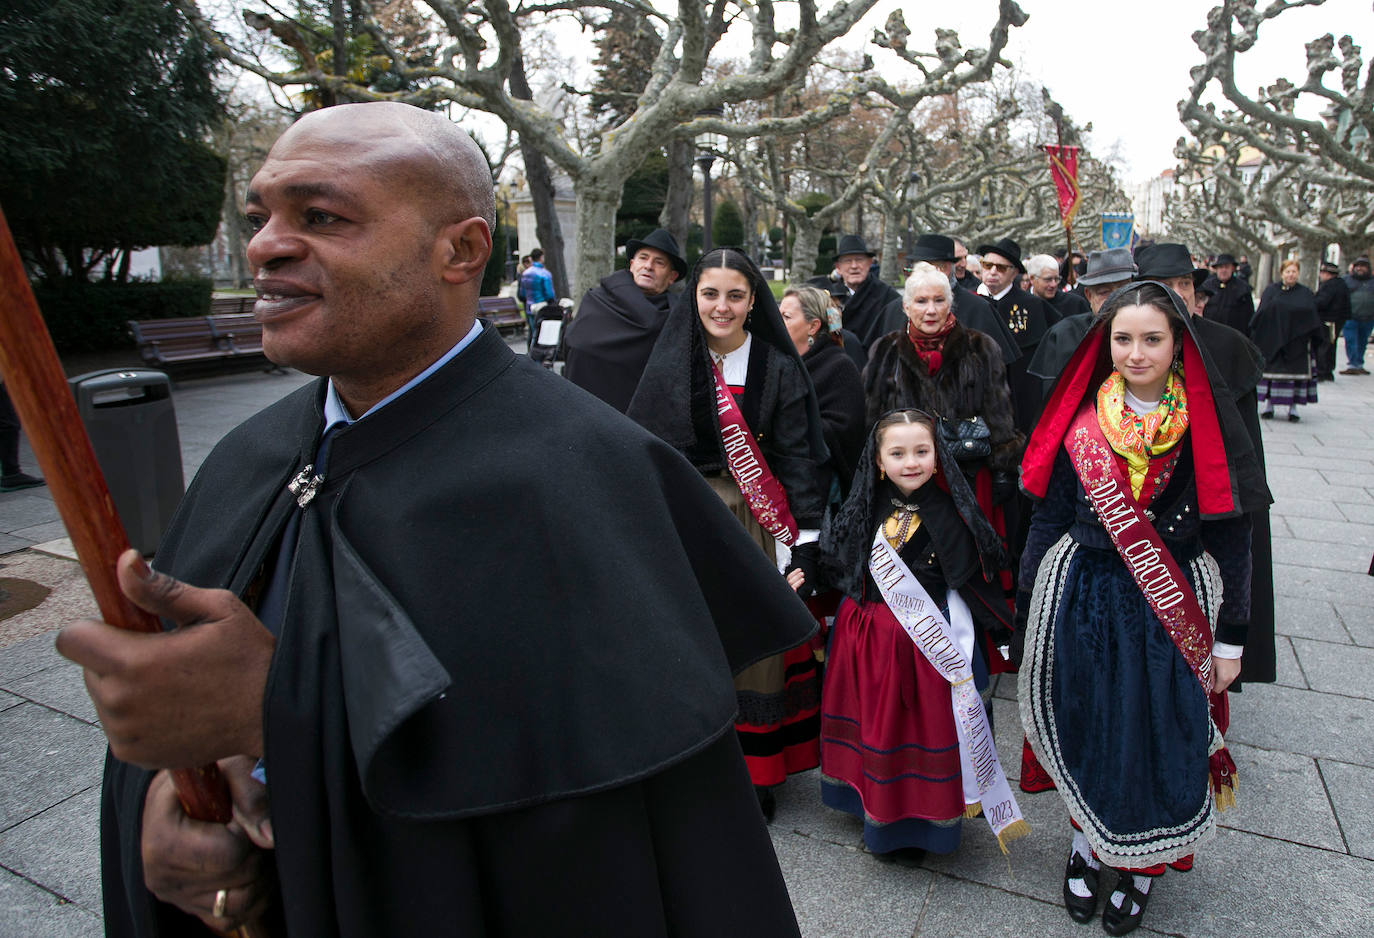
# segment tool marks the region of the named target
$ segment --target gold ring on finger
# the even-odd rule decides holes
[[[224,918],[227,910],[228,896],[229,892],[228,889],[219,889],[216,893],[212,909],[212,916],[216,918]]]

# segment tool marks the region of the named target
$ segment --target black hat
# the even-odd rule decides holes
[[[1341,273],[1339,267],[1334,263],[1327,261],[1322,261],[1319,267],[1319,271],[1323,273],[1337,274]]]
[[[870,257],[876,257],[876,252],[869,250],[861,236],[855,235],[843,235],[839,242],[835,254],[835,259],[851,254],[864,254]]]
[[[1216,267],[1225,265],[1238,266],[1234,256],[1228,253],[1220,253],[1212,263],[1212,267]]]
[[[1370,266],[1370,258],[1365,255],[1363,255],[1356,257],[1351,266],[1355,266],[1363,264],[1365,266]]]
[[[952,238],[937,234],[924,234],[917,238],[913,249],[907,260],[912,263],[923,261],[956,262],[954,242]]]
[[[1077,282],[1086,286],[1111,283],[1133,279],[1137,269],[1128,248],[1113,248],[1108,250],[1090,252],[1086,265],[1086,269]]]
[[[1204,268],[1197,268],[1193,270],[1192,276],[1193,284],[1195,292],[1199,290],[1204,283],[1211,279],[1211,272]]]
[[[1009,238],[1004,238],[993,244],[986,244],[978,246],[977,251],[981,258],[990,252],[1001,256],[1012,262],[1021,273],[1025,273],[1026,269],[1021,260],[1021,250],[1018,244]]]
[[[1192,276],[1196,269],[1186,245],[1175,243],[1156,243],[1136,250],[1135,261],[1138,267],[1137,280],[1163,280],[1183,276]]]
[[[687,276],[688,268],[686,260],[681,256],[678,244],[672,235],[664,229],[658,228],[642,239],[629,239],[626,244],[626,253],[627,259],[632,259],[641,248],[648,248],[659,251],[668,256],[680,279]]]

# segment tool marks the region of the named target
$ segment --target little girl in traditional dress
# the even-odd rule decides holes
[[[821,759],[823,802],[864,820],[864,844],[872,853],[897,857],[916,851],[952,852],[959,845],[962,819],[983,812],[1001,842],[1028,832],[996,755],[986,708],[988,680],[984,635],[1004,643],[1012,617],[996,576],[1007,560],[1003,545],[982,513],[963,474],[943,468],[956,465],[940,451],[931,415],[910,408],[880,417],[867,443],[849,498],[822,532],[822,553],[831,579],[846,596],[835,618],[822,696]]]

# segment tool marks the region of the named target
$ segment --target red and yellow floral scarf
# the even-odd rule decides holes
[[[1113,370],[1097,392],[1097,412],[1099,424],[1111,448],[1125,459],[1133,497],[1139,499],[1149,465],[1150,457],[1165,453],[1176,444],[1188,427],[1187,398],[1181,374],[1171,370],[1157,408],[1140,416],[1125,404],[1125,382],[1119,371]]]

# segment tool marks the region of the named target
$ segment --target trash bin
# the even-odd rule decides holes
[[[167,373],[146,369],[114,369],[83,374],[69,379],[79,413],[131,545],[147,556],[153,553],[184,492],[181,450]]]

